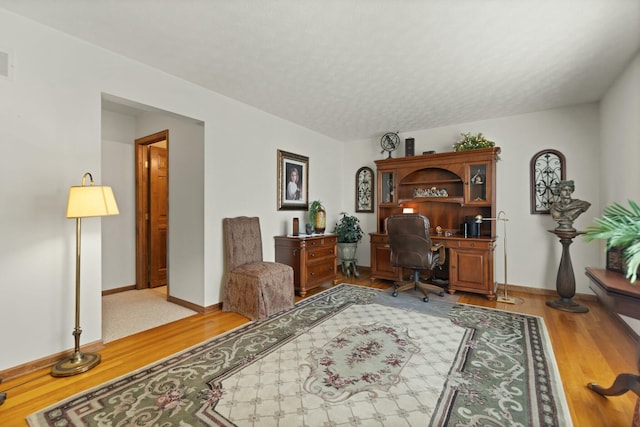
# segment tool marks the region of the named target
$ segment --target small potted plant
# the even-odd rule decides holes
[[[495,146],[495,142],[488,140],[482,133],[478,133],[474,135],[468,132],[469,133],[461,133],[461,139],[454,144],[453,147],[454,151],[460,151],[476,149],[483,148],[489,148]]]
[[[342,216],[332,231],[338,235],[338,256],[341,261],[346,260],[354,260],[358,242],[362,239],[363,232],[358,218],[345,212],[341,212]]]

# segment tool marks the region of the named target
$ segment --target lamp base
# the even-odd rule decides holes
[[[497,302],[503,303],[516,304],[519,302],[518,299],[514,298],[515,297],[502,296],[498,296],[496,299]]]
[[[91,369],[100,363],[101,359],[100,354],[94,353],[88,353],[76,352],[70,357],[62,360],[52,367],[51,374],[54,377],[64,377],[71,376],[85,372]]]
[[[546,301],[546,305],[559,310],[575,313],[587,313],[590,309],[575,302],[570,298],[558,298],[560,299]]]

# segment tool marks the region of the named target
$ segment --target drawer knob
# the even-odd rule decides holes
[[[315,255],[315,253],[310,253],[310,257],[314,257]]]
[[[315,272],[310,272],[310,275],[313,276],[315,275]]]

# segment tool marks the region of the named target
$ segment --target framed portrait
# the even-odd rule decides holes
[[[366,166],[360,168],[356,173],[355,183],[356,201],[355,212],[374,212],[374,174],[372,169]]]
[[[277,166],[278,210],[308,210],[309,203],[308,198],[308,177],[309,161],[308,157],[280,150],[277,150]]]

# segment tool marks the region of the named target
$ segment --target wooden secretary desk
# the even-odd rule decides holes
[[[408,275],[410,271],[390,266],[390,251],[386,229],[386,217],[402,213],[404,208],[413,208],[413,212],[425,215],[430,221],[430,234],[434,242],[443,242],[447,248],[447,262],[443,273],[448,282],[448,292],[453,294],[457,290],[483,294],[490,300],[496,299],[496,285],[494,281],[494,250],[496,239],[496,221],[486,221],[477,225],[474,219],[477,214],[487,218],[496,218],[496,165],[500,147],[377,160],[377,232],[370,233],[371,255],[371,278],[399,281]]]

